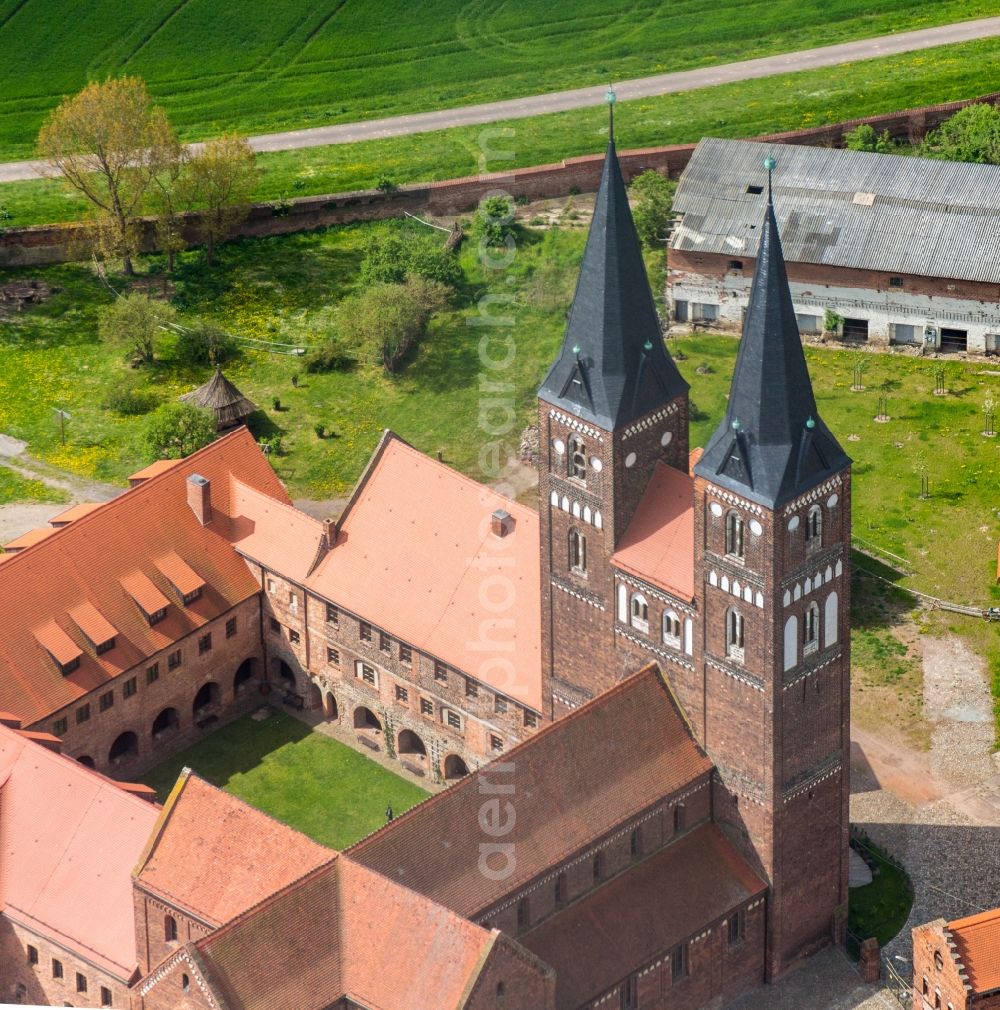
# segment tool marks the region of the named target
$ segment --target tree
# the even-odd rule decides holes
[[[236,340],[229,334],[214,324],[200,320],[195,326],[180,328],[177,339],[176,356],[179,361],[192,365],[221,365],[234,356],[237,350]]]
[[[206,244],[207,263],[213,264],[215,243],[228,237],[233,228],[248,215],[253,192],[258,176],[254,152],[245,138],[234,135],[226,135],[216,140],[207,142],[198,154],[190,158],[189,167],[193,199],[196,206],[202,210],[201,232]]]
[[[347,299],[341,305],[337,318],[339,329],[346,341],[357,348],[367,358],[380,361],[387,372],[397,372],[409,350],[422,338],[432,315],[446,304],[450,291],[445,285],[410,275],[403,284],[376,283],[360,294]]]
[[[677,185],[654,170],[649,170],[636,177],[630,187],[632,197],[635,202],[633,216],[638,234],[643,243],[652,247],[660,247],[666,243],[672,215],[672,203]]]
[[[162,116],[155,128],[159,137],[149,153],[150,179],[148,205],[156,219],[157,247],[167,255],[167,274],[173,274],[176,253],[182,251],[187,245],[184,232],[184,212],[190,207],[191,189],[186,171],[189,151],[177,139]]]
[[[455,253],[424,238],[411,238],[406,242],[399,234],[390,233],[375,235],[366,246],[359,273],[359,280],[366,286],[375,283],[401,284],[410,273],[430,280],[434,280],[455,289],[462,281],[462,271]]]
[[[213,441],[218,435],[216,421],[210,412],[187,403],[171,403],[160,408],[150,418],[146,428],[145,441],[148,451],[156,458],[176,459],[185,457]]]
[[[78,94],[63,101],[47,118],[39,134],[37,144],[40,155],[58,169],[69,186],[83,195],[97,210],[97,243],[102,252],[122,258],[124,273],[134,273],[132,257],[138,246],[137,220],[156,165],[162,163],[161,145],[172,140],[172,133],[162,109],[153,106],[143,81],[136,77],[125,77],[89,85]]]
[[[862,124],[844,135],[845,146],[851,150],[884,153],[890,153],[895,149],[896,145],[888,131],[884,129],[881,134],[877,134],[873,127],[868,124]]]
[[[131,294],[120,297],[99,312],[98,333],[103,340],[123,346],[127,355],[143,364],[150,364],[154,361],[155,341],[161,328],[174,320],[176,313],[173,307],[165,303],[157,302],[142,294]]]
[[[1000,110],[990,104],[973,104],[959,111],[938,128],[928,134],[921,148],[922,155],[957,161],[1000,164]]]

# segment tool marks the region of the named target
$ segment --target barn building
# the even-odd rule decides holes
[[[665,349],[613,141],[609,146],[564,344],[540,388],[539,512],[474,484],[387,432],[339,519],[319,522],[296,509],[245,429],[184,460],[152,467],[132,477],[133,488],[0,562],[0,604],[11,615],[0,653],[0,701],[29,730],[61,739],[65,755],[125,778],[260,700],[260,692],[353,728],[361,744],[400,760],[419,775],[458,782],[341,855],[326,860],[304,841],[241,849],[264,825],[195,781],[182,781],[135,865],[136,975],[128,993],[134,1007],[295,1007],[295,1010],[413,1006],[406,974],[447,977],[449,1006],[583,1010],[694,1010],[780,976],[794,963],[830,942],[842,942],[847,902],[850,462],[816,410],[783,259],[775,206],[768,196],[758,217],[757,263],[727,410],[703,452],[689,453],[688,387]],[[217,868],[278,850],[261,864],[288,866],[268,894]]]
[[[800,332],[818,335],[828,328],[827,312],[837,315],[837,332],[844,340],[909,346],[927,351],[984,353],[1000,349],[1000,166],[962,163],[838,149],[782,145],[773,181],[793,300]],[[667,288],[674,321],[739,329],[748,302],[767,180],[762,165],[772,146],[746,141],[707,139],[701,141],[680,179],[674,204],[679,220],[670,243]]]

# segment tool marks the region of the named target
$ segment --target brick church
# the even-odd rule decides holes
[[[539,512],[521,506],[429,459],[387,432],[339,519],[320,523],[297,510],[244,429],[187,458],[135,474],[131,489],[108,504],[61,519],[0,555],[0,711],[0,839],[31,837],[31,747],[48,751],[50,795],[68,775],[129,795],[119,865],[90,866],[84,845],[77,861],[77,899],[121,877],[118,906],[74,922],[56,893],[0,887],[0,997],[67,1002],[66,979],[77,977],[108,1006],[312,1010],[392,1010],[411,1007],[693,1010],[771,980],[824,944],[841,941],[846,923],[848,830],[850,462],[819,415],[797,329],[768,182],[763,172],[757,264],[726,413],[703,451],[690,452],[688,388],[666,350],[612,140],[562,347],[539,392]],[[261,701],[261,693],[351,727],[361,743],[451,786],[340,855],[320,848],[186,773],[160,813],[123,780]],[[51,838],[32,853],[39,870],[54,859]]]

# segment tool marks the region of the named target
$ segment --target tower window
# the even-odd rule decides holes
[[[649,629],[648,622],[648,604],[644,596],[638,593],[632,595],[630,607],[631,625],[638,630],[647,633]]]
[[[814,505],[809,511],[805,527],[807,546],[815,547],[819,547],[822,537],[822,513],[819,505]]]
[[[806,612],[803,627],[803,632],[804,654],[808,654],[817,650],[819,643],[819,608],[816,602],[811,604]]]
[[[572,529],[569,535],[569,560],[571,570],[579,574],[585,574],[587,570],[587,545],[586,538],[578,529]]]
[[[744,619],[742,614],[735,609],[731,609],[727,612],[726,625],[726,653],[729,658],[742,662],[744,657]]]
[[[168,914],[164,920],[164,936],[166,942],[173,942],[178,940],[178,930],[176,918]]]
[[[586,464],[587,458],[585,445],[582,440],[574,436],[569,441],[568,465],[569,469],[569,476],[584,480],[586,476]]]
[[[663,614],[662,635],[664,643],[679,648],[681,641],[681,621],[678,615],[673,610],[668,610]]]
[[[737,512],[731,512],[727,514],[726,527],[726,554],[740,558],[744,557],[744,525],[742,517]]]

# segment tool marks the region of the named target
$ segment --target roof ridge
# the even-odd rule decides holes
[[[5,571],[21,557],[28,555],[37,548],[54,540],[56,536],[70,529],[76,531],[100,515],[103,522],[106,515],[105,509],[125,500],[135,500],[128,497],[134,492],[148,488],[174,475],[175,468],[171,467],[158,474],[145,479],[134,487],[123,488],[121,492],[105,502],[99,503],[101,507],[93,510],[65,526],[53,528],[52,533],[41,540],[17,551],[7,558],[0,568],[0,572]],[[219,447],[239,437],[250,434],[246,426],[241,426],[234,431],[217,439],[186,457],[173,461],[179,465],[202,456],[219,451]]]
[[[178,800],[193,772],[189,767],[184,767],[179,775],[161,808],[161,812],[136,865],[132,872],[132,878],[136,880],[149,861],[164,832]]]
[[[307,520],[309,524],[316,526],[318,532],[322,534],[324,530],[323,521],[298,508],[292,503],[285,502],[248,483],[230,471],[230,479],[233,484],[238,485],[242,489],[256,496],[266,498],[268,502],[274,504],[287,511],[295,513],[296,516]]]
[[[652,661],[599,695],[565,715],[548,723],[536,733],[519,743],[509,751],[481,766],[446,789],[431,795],[395,818],[357,841],[343,851],[353,860],[352,853],[369,841],[395,829],[396,825],[404,823],[421,811],[462,789],[471,788],[478,773],[484,773],[497,764],[512,763],[516,755],[526,747],[554,732],[556,728],[580,719],[584,713],[599,705],[604,706],[612,699],[623,693],[652,671],[663,681],[657,662]],[[690,731],[690,725],[685,721],[685,726]],[[676,699],[670,696],[676,708]]]

